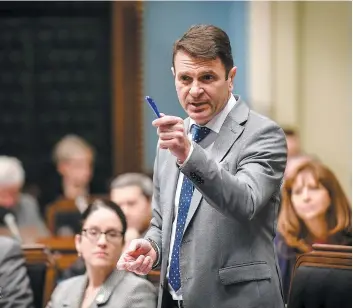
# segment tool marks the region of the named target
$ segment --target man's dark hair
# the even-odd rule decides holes
[[[287,137],[290,136],[297,136],[298,134],[296,130],[292,128],[283,128],[283,130],[285,134]]]
[[[140,188],[144,196],[149,200],[152,198],[153,190],[153,184],[152,179],[148,176],[144,174],[140,173],[127,173],[120,175],[111,182],[111,186],[110,188],[111,190],[119,188],[123,188],[131,186],[136,186]]]
[[[221,29],[212,25],[194,25],[179,39],[174,43],[173,50],[173,68],[174,66],[174,61],[176,53],[181,50],[185,52],[194,58],[209,60],[214,60],[219,57],[225,68],[226,74],[226,79],[228,78],[228,74],[234,65],[233,60],[230,41],[228,35]]]

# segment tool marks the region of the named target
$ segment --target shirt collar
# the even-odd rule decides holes
[[[232,93],[225,107],[212,119],[204,126],[210,129],[214,132],[218,134],[225,120],[229,113],[235,105],[238,102]],[[190,133],[191,126],[196,123],[195,122],[194,120],[190,118],[189,128],[188,130]]]

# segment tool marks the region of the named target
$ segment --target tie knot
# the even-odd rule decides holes
[[[198,125],[194,124],[191,126],[192,140],[194,141],[197,143],[198,143],[202,140],[210,133],[211,129],[210,129],[206,127],[201,127]]]

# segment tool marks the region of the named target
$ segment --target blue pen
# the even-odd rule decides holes
[[[161,117],[156,104],[152,98],[148,96],[145,97],[145,98],[149,105],[152,109],[156,116],[159,118]]]

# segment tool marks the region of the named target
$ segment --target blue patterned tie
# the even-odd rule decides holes
[[[169,274],[169,282],[172,287],[175,291],[179,290],[181,286],[180,276],[179,257],[181,242],[185,225],[186,220],[192,197],[194,188],[192,183],[185,175],[184,177],[180,195],[178,211],[175,238],[172,254],[170,267]],[[198,143],[202,140],[208,135],[211,130],[206,127],[201,127],[195,124],[191,126],[192,140]]]

